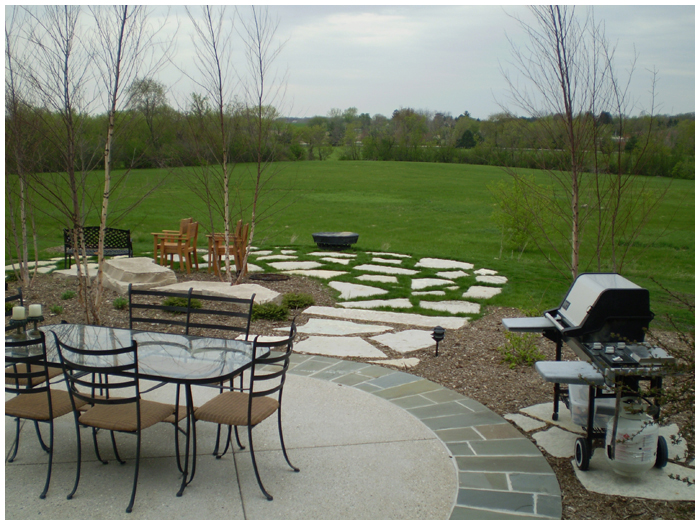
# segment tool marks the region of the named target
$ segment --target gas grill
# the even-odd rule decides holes
[[[542,317],[502,319],[504,327],[513,332],[540,332],[556,344],[556,361],[537,362],[535,368],[546,381],[554,383],[553,420],[558,420],[560,399],[570,408],[568,390],[560,385],[587,385],[589,389],[586,437],[582,445],[577,442],[576,463],[583,470],[587,470],[594,440],[605,436],[605,429],[595,428],[595,400],[603,398],[616,398],[613,409],[613,423],[616,429],[622,395],[640,397],[639,382],[649,380],[650,390],[661,389],[661,377],[666,374],[663,365],[675,361],[664,350],[644,342],[646,330],[654,316],[650,309],[648,291],[616,273],[583,273],[576,278],[558,308],[545,311]],[[563,343],[572,349],[580,361],[561,361]],[[657,458],[657,466],[665,466],[665,459],[661,450]],[[658,420],[658,406],[655,400],[654,420]],[[659,448],[665,447],[665,443],[659,437]]]

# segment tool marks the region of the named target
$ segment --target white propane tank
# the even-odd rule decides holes
[[[621,400],[621,408],[618,420],[614,457],[611,457],[612,451],[614,423],[612,419],[608,422],[606,434],[606,455],[608,462],[616,473],[625,476],[637,476],[652,468],[656,460],[659,430],[658,426],[651,417],[644,412],[643,402],[637,398],[627,397]]]

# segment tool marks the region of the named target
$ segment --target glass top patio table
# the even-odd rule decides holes
[[[39,329],[46,334],[47,360],[50,364],[61,364],[52,332],[56,334],[62,342],[70,346],[83,349],[96,350],[128,347],[133,339],[138,345],[139,374],[142,379],[194,384],[207,384],[228,380],[250,366],[252,362],[253,342],[205,337],[76,324],[43,325]],[[6,333],[6,341],[23,338],[40,340],[36,331],[30,330],[25,334]],[[26,349],[6,348],[6,354],[19,351],[28,351]],[[94,356],[94,364],[100,365],[100,356]],[[265,353],[269,350],[259,345],[259,353]],[[109,365],[119,364],[113,362],[114,356],[111,356]]]

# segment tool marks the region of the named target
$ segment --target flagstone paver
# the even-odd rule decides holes
[[[471,270],[474,266],[473,264],[459,261],[449,260],[434,258],[423,258],[414,266],[423,268],[442,269],[454,269]]]
[[[307,255],[322,257],[329,257],[350,258],[356,258],[356,254],[353,254],[341,252],[312,252]]]
[[[402,324],[433,328],[438,325],[448,329],[458,329],[466,325],[469,319],[458,317],[449,317],[427,316],[416,314],[392,312],[355,309],[349,309],[318,306],[310,306],[302,312],[308,315],[318,315],[324,317],[369,321],[393,324]]]
[[[355,278],[358,280],[370,282],[393,283],[398,283],[398,279],[394,276],[378,275],[361,275]]]
[[[397,265],[403,264],[401,260],[392,259],[388,259],[377,257],[373,257],[375,258],[372,258],[371,262],[375,263],[386,264],[399,264]]]
[[[332,281],[327,284],[336,290],[340,291],[341,293],[340,299],[350,299],[387,294],[389,292],[383,289],[369,286],[337,281]]]
[[[498,273],[497,271],[483,268],[480,269],[473,272],[477,275],[495,275]]]
[[[407,298],[397,298],[396,299],[382,300],[377,300],[359,301],[338,303],[338,306],[345,308],[377,308],[381,307],[400,308],[410,308],[413,306]]]
[[[367,252],[368,254],[378,256],[396,257],[403,258],[411,258],[411,255],[393,253],[387,252]]]
[[[413,279],[410,287],[414,290],[419,290],[431,287],[438,286],[442,286],[454,284],[454,282],[450,280],[443,279],[429,278],[422,278],[418,279]]]
[[[431,336],[432,332],[423,330],[407,330],[395,333],[389,333],[371,337],[369,338],[380,343],[400,353],[405,353],[433,346],[435,343]]]
[[[349,259],[338,258],[332,257],[322,257],[321,260],[327,262],[338,264],[347,265],[351,262],[350,261]]]
[[[480,310],[480,306],[479,304],[466,301],[420,301],[420,307],[422,308],[453,313],[478,314]]]
[[[461,270],[457,270],[453,271],[446,271],[438,272],[435,274],[439,277],[447,279],[456,279],[462,277],[468,276],[468,273],[465,272]]]
[[[339,336],[356,334],[385,332],[394,329],[390,326],[363,324],[347,321],[332,319],[321,319],[311,318],[306,324],[297,326],[298,333],[305,333],[317,335],[337,335]],[[281,328],[276,328],[276,330],[289,332],[290,327],[283,327]]]
[[[436,296],[442,296],[446,295],[446,292],[441,290],[434,290],[432,291],[415,291],[410,295],[417,296],[427,296],[425,295],[431,296],[429,295]]]
[[[499,288],[491,287],[475,286],[471,286],[463,295],[464,298],[484,299],[488,299],[493,297],[503,291]]]
[[[269,267],[270,266],[278,270],[309,270],[319,268],[323,266],[323,264],[313,261],[288,261],[286,262],[277,262],[269,263]]]
[[[489,275],[481,275],[476,277],[476,281],[479,282],[493,284],[503,284],[507,283],[508,279],[503,276]]]
[[[294,274],[306,276],[311,277],[315,277],[324,279],[328,279],[336,277],[347,274],[348,273],[343,271],[323,270],[287,270],[282,273]]]
[[[404,268],[390,267],[378,265],[368,264],[364,264],[355,267],[355,270],[389,274],[396,275],[414,275],[420,272],[416,270],[412,270]]]
[[[265,256],[256,257],[256,261],[268,261],[273,260],[277,261],[284,260],[294,260],[298,259],[298,257],[293,255],[263,255]]]
[[[401,359],[392,359],[377,361],[369,361],[372,363],[393,366],[403,369],[411,368],[416,366],[420,363],[420,359],[416,358],[405,358]]]
[[[226,282],[192,281],[187,281],[154,288],[154,290],[187,292],[191,287],[195,293],[205,293],[218,296],[248,299],[255,293],[254,302],[260,304],[272,301],[277,298],[281,294],[257,284],[246,283],[232,286]]]
[[[338,357],[350,357],[383,358],[387,355],[360,337],[312,336],[299,342],[295,343],[294,348],[295,352],[306,353]]]

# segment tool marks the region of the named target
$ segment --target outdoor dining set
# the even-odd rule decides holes
[[[132,434],[136,440],[134,480],[127,512],[133,509],[138,479],[142,432],[151,426],[163,423],[173,425],[176,463],[182,479],[176,496],[181,496],[195,476],[197,452],[197,423],[209,422],[218,425],[213,454],[220,459],[232,444],[232,435],[243,450],[237,427],[246,427],[251,458],[259,487],[268,501],[273,499],[263,485],[255,457],[252,428],[276,413],[282,452],[289,466],[295,471],[285,449],[281,421],[282,394],[296,332],[294,321],[287,336],[272,342],[250,337],[250,322],[255,295],[248,299],[212,296],[187,292],[171,292],[133,289],[129,286],[129,329],[64,323],[40,326],[41,305],[29,305],[27,314],[21,292],[5,300],[18,305],[5,313],[11,319],[6,323],[5,346],[6,396],[5,414],[16,420],[15,435],[8,461],[13,462],[18,454],[22,429],[21,420],[31,421],[40,445],[48,455],[46,480],[40,498],[45,498],[49,489],[54,449],[65,444],[54,442],[54,419],[73,414],[77,444],[76,478],[68,499],[77,496],[81,470],[81,429],[90,428],[96,459],[104,463],[98,445],[98,433],[109,433],[115,459],[122,463],[115,433]],[[141,395],[166,385],[174,385],[176,394],[171,404],[144,399]],[[205,386],[217,389],[213,398],[197,407],[192,386]],[[164,234],[158,244],[160,257],[173,253],[165,239],[175,239]],[[185,229],[196,237],[197,223],[188,222]],[[235,334],[231,338],[219,336],[224,330]],[[219,441],[223,432],[227,432],[224,445]],[[147,390],[143,386],[156,384]]]

